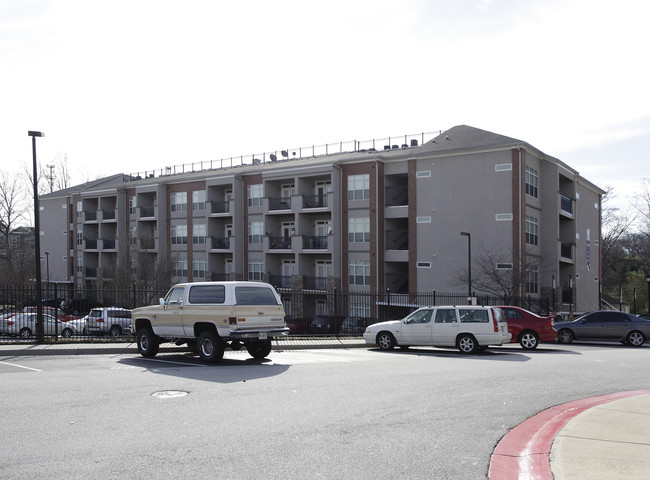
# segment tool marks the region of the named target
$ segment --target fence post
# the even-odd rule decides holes
[[[132,300],[133,309],[134,308],[136,308],[136,285],[137,284],[133,283],[132,288],[133,295]]]

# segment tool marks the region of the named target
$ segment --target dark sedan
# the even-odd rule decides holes
[[[563,343],[570,343],[574,340],[611,341],[617,341],[634,346],[641,346],[650,335],[650,321],[633,315],[617,311],[595,311],[587,314],[573,321],[555,323],[555,327],[558,333],[558,342]]]

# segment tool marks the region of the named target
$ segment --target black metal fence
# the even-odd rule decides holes
[[[473,301],[479,305],[501,305],[507,302],[497,297],[481,296],[471,300],[465,295],[454,293],[427,292],[409,293],[325,290],[278,288],[287,314],[286,320],[292,335],[316,335],[357,336],[362,334],[368,324],[402,318],[416,309],[424,306],[447,305],[468,305]],[[106,288],[96,290],[86,289],[82,292],[72,292],[55,285],[42,287],[42,300],[44,320],[44,340],[48,342],[132,341],[130,330],[130,310],[137,307],[156,304],[167,291],[134,286],[128,289]],[[36,321],[36,288],[7,285],[0,287],[0,342],[33,342],[37,340]],[[530,298],[517,298],[506,303],[524,308],[542,315],[551,315],[550,299],[534,300]]]

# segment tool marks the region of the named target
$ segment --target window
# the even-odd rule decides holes
[[[431,323],[432,315],[432,310],[418,310],[412,314],[406,321],[405,323],[410,324],[416,324]]]
[[[193,226],[192,244],[197,245],[202,245],[206,243],[206,224],[202,223],[196,223]]]
[[[526,170],[526,183],[525,181],[526,194],[527,194],[535,198],[539,197],[538,196],[538,174],[537,170],[527,166],[525,170]]]
[[[369,186],[370,188],[370,178],[369,174],[362,174],[360,175],[352,175],[348,177],[348,199],[351,200],[369,199],[370,197]]]
[[[188,273],[188,263],[187,259],[174,259],[172,267],[172,275],[176,277],[187,277]]]
[[[136,212],[136,196],[129,196],[129,213],[131,214],[135,214]]]
[[[438,309],[436,312],[435,323],[457,323],[456,311],[453,309]]]
[[[466,323],[489,323],[489,316],[487,310],[469,309],[459,309],[459,313],[461,322]]]
[[[189,294],[189,302],[193,304],[223,304],[225,301],[225,286],[221,285],[201,285],[199,286],[191,286]]]
[[[538,223],[537,218],[528,216],[526,216],[526,243],[530,245],[538,245]]]
[[[192,267],[193,271],[193,279],[206,279],[207,264],[207,260],[203,259],[194,259],[192,263],[193,263]]]
[[[236,305],[278,305],[278,302],[272,289],[264,286],[237,286],[235,289]]]
[[[173,245],[187,245],[187,224],[180,224],[178,225],[171,225],[171,241]]]
[[[359,217],[357,218],[349,218],[349,230],[348,234],[350,243],[370,242],[370,217]]]
[[[349,316],[366,317],[371,317],[371,309],[370,305],[363,303],[361,304],[350,304],[349,309]]]
[[[255,185],[249,185],[247,189],[248,201],[248,206],[262,206],[263,190],[263,184],[257,184]]]
[[[526,284],[526,293],[531,294],[538,294],[538,271],[536,266],[532,266],[534,267],[530,267],[527,273]]]
[[[192,191],[192,210],[196,211],[199,210],[205,210],[206,196],[206,191],[204,190]]]
[[[77,273],[83,275],[84,269],[83,257],[82,256],[78,256],[80,257],[77,257]]]
[[[264,235],[263,226],[263,222],[249,222],[248,227],[248,239],[249,243],[261,243]]]
[[[187,212],[187,192],[172,192],[170,195],[170,206],[171,212]]]
[[[248,280],[263,280],[263,270],[264,268],[263,261],[258,259],[249,259],[248,266]]]
[[[80,201],[78,201],[76,205],[77,205],[76,210],[77,210],[76,215],[77,213],[77,217],[79,220],[82,216],[83,211],[82,208],[82,202]]]
[[[130,244],[132,245],[136,245],[137,243],[137,227],[135,226],[131,226],[129,230]]]
[[[77,231],[77,245],[83,245],[83,235],[82,231]]]
[[[349,285],[370,285],[370,261],[356,261],[349,263]]]

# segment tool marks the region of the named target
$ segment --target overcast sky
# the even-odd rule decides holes
[[[49,163],[66,154],[75,183],[105,175],[163,168],[167,166],[312,145],[438,131],[465,124],[523,140],[577,169],[584,177],[602,187],[612,185],[620,199],[639,191],[642,177],[650,177],[650,100],[649,89],[650,2],[629,0],[608,1],[434,0],[223,1],[219,0],[0,0],[0,169],[12,171],[31,164],[31,143],[27,130],[41,130],[47,135],[38,141],[39,163]]]

